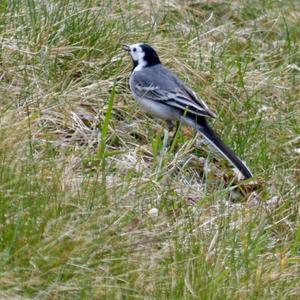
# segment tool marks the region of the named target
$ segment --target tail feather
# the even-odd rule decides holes
[[[212,146],[216,149],[235,167],[241,172],[246,179],[253,177],[253,175],[249,169],[246,165],[240,158],[236,156],[234,152],[226,145],[224,143],[221,139],[209,126],[204,118],[197,118],[197,125],[196,129],[201,133]]]

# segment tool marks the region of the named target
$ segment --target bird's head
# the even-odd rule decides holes
[[[136,71],[143,69],[143,68],[152,66],[161,63],[159,58],[154,48],[153,48],[149,45],[141,43],[137,44],[127,45],[123,45],[123,50],[127,51],[131,56],[133,63],[133,69]]]

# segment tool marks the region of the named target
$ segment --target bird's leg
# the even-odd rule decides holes
[[[166,120],[167,124],[168,130],[171,131],[173,130],[174,126],[173,122],[170,120]]]
[[[174,130],[172,129],[175,127],[171,120],[167,120],[167,125],[168,129],[164,129],[164,135],[162,143],[163,143],[162,148],[162,150],[160,154],[160,158],[157,171],[157,174],[160,174],[162,167],[165,163],[165,156],[168,152],[169,150],[173,151],[174,146],[173,143],[175,143],[176,138],[180,125],[180,121],[176,122],[176,129],[174,133],[171,138],[170,140],[169,137],[169,133]]]
[[[171,147],[173,146],[174,148],[173,144],[177,136],[178,131],[180,126],[180,122],[178,121],[176,121],[176,128],[169,143],[169,146]],[[172,126],[171,129],[170,129],[170,125],[168,123],[168,126],[169,130],[174,130],[172,129],[175,127],[173,123],[171,125]]]
[[[164,135],[162,139],[161,140],[161,141],[163,145],[163,151],[165,151],[169,148],[170,144],[169,139],[169,134],[172,130],[174,126],[172,122],[173,121],[168,120],[166,121],[167,123],[167,129],[164,129]]]

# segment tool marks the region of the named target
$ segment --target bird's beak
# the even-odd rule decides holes
[[[122,47],[122,49],[128,52],[130,52],[130,46],[129,45],[123,44]]]

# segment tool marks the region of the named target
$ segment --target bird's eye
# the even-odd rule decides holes
[[[135,53],[137,49],[135,48],[133,48],[133,50]]]

